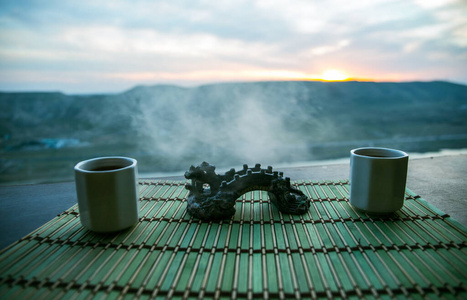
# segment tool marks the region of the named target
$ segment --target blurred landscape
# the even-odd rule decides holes
[[[118,94],[86,95],[68,95],[56,92],[0,93],[0,185],[68,181],[73,180],[73,166],[79,161],[95,157],[117,155],[133,157],[138,160],[140,173],[182,173],[191,166],[206,161],[216,165],[218,169],[257,163],[270,165],[333,159],[348,157],[350,149],[366,146],[378,146],[396,148],[409,152],[423,153],[448,149],[467,149],[467,86],[446,82],[408,82],[400,83],[288,81],[280,82],[220,83],[189,88],[168,85],[140,86]]]

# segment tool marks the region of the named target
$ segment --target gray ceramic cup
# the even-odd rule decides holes
[[[80,162],[74,167],[76,188],[78,201],[80,220],[83,226],[90,230],[98,232],[113,232],[122,230],[132,226],[138,222],[138,217],[139,210],[138,206],[137,163],[135,159],[123,157],[101,157]]]
[[[403,151],[385,148],[370,147],[351,150],[350,157],[350,204],[355,207],[366,212],[380,214],[391,213],[396,211],[403,207],[405,197],[405,193],[409,155]]]

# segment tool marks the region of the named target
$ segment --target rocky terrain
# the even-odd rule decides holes
[[[98,156],[115,155],[131,156],[138,159],[140,172],[165,172],[182,171],[205,160],[219,167],[226,167],[258,163],[268,165],[346,157],[351,148],[373,145],[397,148],[410,152],[423,152],[467,148],[467,86],[446,82],[410,82],[398,83],[289,81],[281,82],[221,83],[189,88],[163,85],[139,86],[119,94],[91,95],[68,95],[57,92],[43,93],[0,93],[0,184],[11,184],[25,182],[47,182],[73,180],[73,166],[80,160]]]

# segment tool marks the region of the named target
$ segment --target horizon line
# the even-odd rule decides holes
[[[12,93],[10,94],[19,93],[35,93],[60,94],[73,96],[102,95],[112,95],[125,93],[139,87],[146,87],[169,86],[189,89],[193,89],[204,86],[227,84],[247,84],[262,83],[275,82],[279,83],[292,82],[310,82],[333,83],[349,83],[351,82],[360,83],[422,83],[443,82],[458,85],[467,86],[467,83],[456,82],[451,80],[438,79],[428,80],[380,80],[361,78],[348,78],[341,80],[308,79],[305,78],[301,79],[282,79],[248,80],[241,80],[217,81],[195,84],[192,85],[188,84],[164,83],[164,82],[149,84],[136,84],[129,88],[120,91],[98,92],[85,92],[81,93],[69,92],[65,92],[61,90],[40,90],[6,90],[0,89],[0,93]]]

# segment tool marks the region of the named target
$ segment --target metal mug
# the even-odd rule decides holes
[[[137,173],[137,162],[134,158],[120,157],[101,157],[80,162],[74,167],[76,188],[78,203],[80,220],[83,226],[90,230],[98,232],[113,232],[122,230],[132,226],[139,220]]]
[[[394,212],[403,207],[404,202],[409,158],[408,154],[402,151],[388,148],[369,147],[351,150],[350,159],[350,204],[359,209],[369,213],[379,213],[381,214]]]

